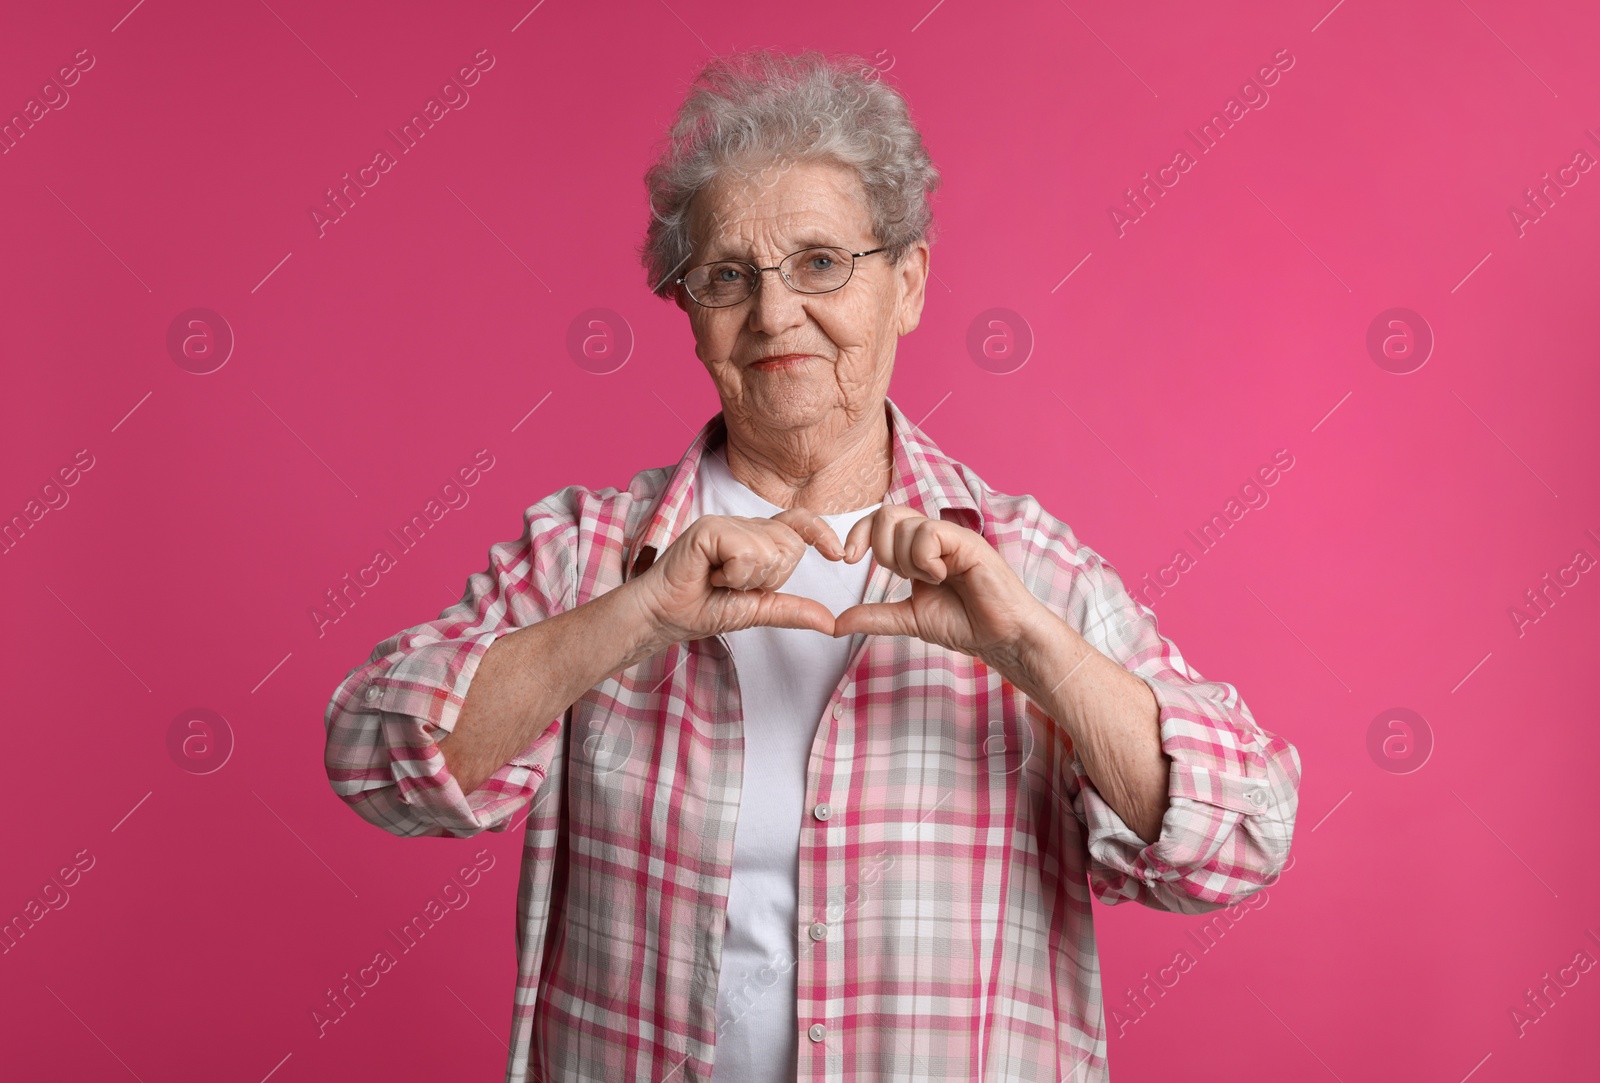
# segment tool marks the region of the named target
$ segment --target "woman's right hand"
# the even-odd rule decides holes
[[[629,581],[663,645],[758,626],[812,629],[832,636],[834,623],[833,613],[818,601],[778,591],[811,545],[829,560],[843,560],[843,544],[831,526],[819,516],[801,508],[788,508],[769,518],[707,515],[694,520],[638,578]]]

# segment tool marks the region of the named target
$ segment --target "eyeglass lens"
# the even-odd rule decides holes
[[[788,255],[778,267],[792,289],[804,293],[825,293],[842,287],[852,274],[854,257],[846,249],[825,246],[811,248]],[[710,308],[740,303],[752,293],[757,275],[749,264],[736,261],[719,261],[695,267],[686,277],[685,284],[696,301]]]

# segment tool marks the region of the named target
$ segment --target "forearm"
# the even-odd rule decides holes
[[[625,584],[573,609],[500,637],[486,650],[472,679],[453,731],[438,741],[439,749],[463,793],[468,795],[524,748],[592,686],[664,648],[630,584]]]
[[[1161,749],[1158,706],[1149,685],[1089,643],[1066,622],[1042,607],[1001,668],[1002,673],[1063,728],[1073,744],[1075,753],[1098,792],[1132,830],[1146,843],[1157,840],[1168,804],[1170,758]]]

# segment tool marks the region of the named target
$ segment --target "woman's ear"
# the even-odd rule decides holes
[[[926,281],[929,273],[930,245],[924,240],[914,245],[905,255],[896,269],[896,287],[899,292],[900,317],[896,333],[903,335],[910,333],[918,326],[925,298]]]

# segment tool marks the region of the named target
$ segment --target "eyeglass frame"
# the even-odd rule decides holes
[[[804,296],[822,296],[843,288],[853,277],[855,259],[885,251],[892,246],[884,246],[857,253],[836,245],[809,245],[784,255],[777,266],[761,267],[747,261],[732,259],[718,259],[696,265],[674,280],[674,286],[683,286],[685,294],[699,306],[711,309],[733,307],[753,298],[766,270],[776,270],[789,290]],[[840,285],[831,289],[815,292],[799,290],[790,280],[787,273],[782,270],[782,264],[793,256],[809,251],[823,248],[846,252],[852,259],[850,273]],[[754,272],[750,289],[743,299],[724,305],[707,305],[694,296],[686,283],[688,276],[702,267],[726,262],[748,267]]]

